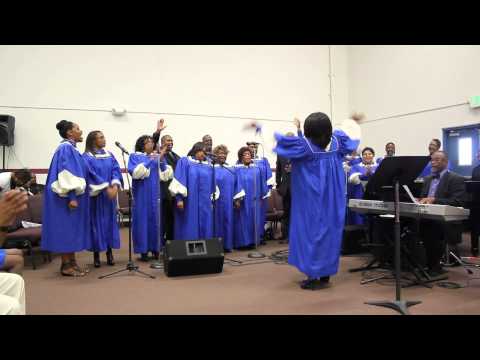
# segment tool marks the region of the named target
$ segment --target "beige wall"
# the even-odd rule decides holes
[[[65,119],[79,123],[85,135],[92,130],[103,130],[107,138],[108,146],[120,160],[120,153],[113,145],[114,141],[119,141],[132,150],[136,138],[144,133],[151,134],[159,117],[164,116],[168,127],[166,132],[174,137],[174,150],[182,155],[205,134],[212,134],[215,144],[224,143],[232,150],[228,161],[234,162],[236,152],[254,133],[242,131],[248,120],[221,116],[285,120],[277,122],[263,121],[265,146],[265,154],[273,164],[275,157],[271,151],[274,131],[295,130],[290,122],[295,115],[304,118],[312,111],[330,112],[329,46],[0,46],[0,113],[16,116],[15,146],[10,149],[7,167],[48,168],[52,154],[60,139],[54,125],[58,120]],[[331,51],[334,122],[340,122],[348,113],[347,46],[332,46]],[[114,107],[126,109],[129,113],[123,117],[114,117],[107,111]],[[164,113],[216,115],[220,117],[169,115]],[[131,113],[134,111],[160,113],[165,115]],[[60,110],[44,109],[28,109],[28,107],[60,108]]]
[[[363,111],[367,116],[366,122],[362,125],[363,133],[362,146],[372,146],[379,155],[383,154],[385,142],[394,141],[397,145],[397,154],[402,155],[422,155],[426,153],[429,140],[434,137],[442,139],[442,128],[471,124],[480,122],[480,110],[470,110],[468,105],[453,106],[445,109],[438,108],[464,103],[473,95],[480,95],[480,74],[477,70],[480,63],[480,46],[400,46],[348,46],[349,109]],[[419,113],[424,110],[432,110]]]

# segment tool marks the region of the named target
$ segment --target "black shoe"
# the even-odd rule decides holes
[[[307,279],[302,282],[300,286],[302,289],[309,290],[319,290],[324,289],[330,287],[330,282],[319,279]]]
[[[94,267],[99,268],[101,265],[99,252],[94,252]]]
[[[142,253],[140,258],[138,259],[143,262],[148,262],[149,260],[148,253]]]
[[[112,250],[113,249],[109,248],[106,253],[107,259],[107,264],[111,266],[115,265],[114,259],[113,256]]]

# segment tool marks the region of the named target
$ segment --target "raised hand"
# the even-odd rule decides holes
[[[184,208],[184,202],[181,200],[177,202],[177,207],[178,209],[183,210]]]
[[[160,132],[166,128],[167,127],[164,122],[164,121],[163,117],[162,119],[158,120],[157,125],[157,131]]]
[[[300,120],[298,118],[294,118],[294,124],[299,131],[301,127],[301,125]]]

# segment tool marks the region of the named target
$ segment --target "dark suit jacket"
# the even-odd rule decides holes
[[[281,156],[277,156],[276,169],[276,179],[277,189],[281,196],[287,196],[290,190],[290,173],[285,172],[285,166],[290,162],[288,159]]]
[[[172,151],[165,155],[165,157],[167,164],[171,166],[173,170],[174,172],[175,170],[177,161],[181,158],[177,154]],[[171,181],[172,180],[165,182],[161,182],[162,192],[162,198],[165,199],[170,200],[173,198],[168,190],[168,186],[170,185]],[[152,134],[152,136],[155,148],[157,148],[159,140],[160,140],[160,132],[157,131]]]
[[[453,172],[447,171],[441,179],[438,185],[434,196],[435,198],[435,204],[446,205],[461,207],[465,205],[466,197],[465,178]],[[424,178],[424,182],[420,198],[427,198],[432,179],[431,175]]]
[[[447,205],[459,207],[465,206],[467,198],[465,183],[465,178],[455,173],[448,171],[441,179],[438,185],[434,196],[435,200],[434,204]],[[442,222],[440,226],[443,226],[446,239],[449,244],[457,244],[461,242],[461,236],[463,228],[463,222],[447,222],[449,223]],[[422,198],[427,197],[432,179],[431,175],[424,178],[424,182],[421,194]]]

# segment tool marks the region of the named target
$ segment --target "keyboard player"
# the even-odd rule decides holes
[[[432,154],[431,159],[432,175],[425,177],[419,201],[422,204],[433,204],[448,205],[458,207],[463,207],[466,200],[465,178],[453,172],[448,170],[448,155],[443,151],[437,151]],[[447,273],[442,268],[440,262],[442,256],[445,250],[445,241],[454,247],[461,242],[462,226],[462,222],[450,222],[446,223],[438,221],[424,219],[421,221],[420,234],[424,243],[429,276],[437,277]]]

